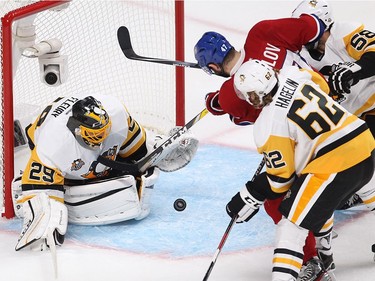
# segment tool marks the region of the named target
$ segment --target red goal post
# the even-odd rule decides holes
[[[147,56],[184,60],[184,0],[104,1],[84,1],[80,0],[62,1],[7,1],[0,1],[1,27],[1,61],[2,73],[1,134],[0,138],[2,150],[0,163],[2,190],[2,215],[11,219],[14,215],[11,191],[12,179],[22,171],[28,157],[27,144],[20,143],[16,136],[16,130],[23,130],[36,116],[41,110],[59,96],[98,92],[117,96],[121,98],[134,118],[147,128],[164,133],[175,125],[183,125],[185,121],[184,88],[184,68],[129,60],[125,58],[117,42],[117,29],[124,24],[131,31],[133,47],[141,54]],[[62,44],[59,53],[67,58],[67,65],[59,65],[62,84],[58,86],[49,86],[42,82],[43,76],[43,61],[30,55],[26,48],[43,41],[57,38]],[[67,79],[62,73],[62,69],[67,69]]]

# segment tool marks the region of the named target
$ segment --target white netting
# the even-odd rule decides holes
[[[61,55],[68,55],[68,70],[69,74],[67,82],[57,87],[50,87],[41,82],[38,58],[19,57],[13,87],[14,116],[24,126],[41,110],[57,97],[85,93],[101,93],[118,96],[123,100],[133,117],[146,127],[155,129],[162,132],[166,132],[176,124],[175,68],[171,66],[129,60],[123,55],[117,40],[117,29],[121,26],[128,26],[134,49],[140,55],[165,58],[175,58],[175,4],[173,0],[151,1],[87,1],[72,0],[68,6],[60,11],[45,11],[38,13],[34,21],[36,37],[35,43],[53,38],[57,38],[62,42]],[[30,1],[0,1],[0,12],[2,16],[13,9],[31,3]],[[16,53],[14,49],[14,60],[17,61]],[[7,111],[2,109],[2,117]]]

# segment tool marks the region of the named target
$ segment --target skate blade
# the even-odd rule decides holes
[[[320,279],[317,279],[317,281],[337,281],[337,280],[333,272],[331,271],[327,272],[324,272]]]

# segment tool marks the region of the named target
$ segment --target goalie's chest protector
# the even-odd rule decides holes
[[[108,172],[108,168],[97,162],[98,155],[102,155],[111,159],[115,159],[123,142],[126,140],[128,132],[128,114],[124,106],[118,99],[108,96],[101,96],[95,95],[94,97],[100,101],[110,116],[112,125],[110,134],[98,149],[93,149],[79,143],[66,125],[68,120],[71,115],[71,106],[66,112],[64,111],[59,114],[54,114],[61,104],[66,103],[67,99],[61,100],[52,108],[41,126],[35,130],[34,134],[35,150],[41,162],[48,167],[61,171],[65,178],[72,179],[95,178],[105,176]]]

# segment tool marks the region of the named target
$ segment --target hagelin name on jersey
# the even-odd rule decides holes
[[[80,99],[73,97],[70,98],[68,98],[55,109],[53,111],[51,114],[52,116],[57,117],[61,114],[66,110],[68,109]]]
[[[288,78],[287,79],[275,103],[275,105],[283,108],[288,108],[289,104],[292,99],[297,87],[298,87],[299,84],[296,82]]]

